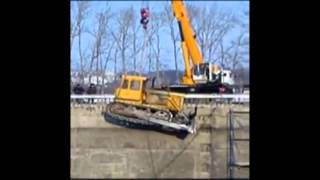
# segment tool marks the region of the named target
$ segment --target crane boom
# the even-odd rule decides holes
[[[173,13],[177,20],[181,39],[181,47],[183,52],[183,56],[185,65],[185,74],[183,78],[182,79],[182,83],[185,84],[189,85],[193,85],[194,83],[192,76],[192,74],[190,60],[191,58],[193,66],[194,65],[198,65],[203,63],[202,55],[200,50],[199,49],[189,18],[186,7],[185,7],[183,2],[181,1],[183,0],[172,0],[172,9]]]
[[[198,44],[196,41],[192,26],[191,26],[190,22],[186,8],[181,0],[177,1],[178,0],[173,0],[172,2],[172,6],[174,14],[178,22],[181,39],[181,41],[185,42],[192,60],[193,64],[197,65],[203,63],[201,51],[199,49]]]

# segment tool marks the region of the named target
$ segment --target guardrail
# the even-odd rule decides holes
[[[227,101],[235,103],[246,103],[250,102],[250,98],[249,94],[220,94],[222,95],[216,94],[189,94],[185,96],[186,98],[187,99],[193,101],[194,99],[196,103],[197,100],[208,100],[208,102],[215,101]],[[71,100],[71,102],[89,102],[89,100],[93,100],[96,104],[97,102],[104,103],[109,103],[113,101],[114,97],[114,95],[110,94],[106,94],[102,95],[72,95],[70,96]]]
[[[248,103],[250,102],[250,98],[249,94],[188,94],[187,96],[186,94],[186,99],[192,102],[196,102],[195,103],[198,101],[205,102],[209,103],[214,101],[215,102],[220,102],[218,101],[233,103]],[[203,101],[204,100],[206,101]]]
[[[113,101],[114,97],[114,95],[110,94],[106,94],[102,95],[71,95],[70,97],[71,103],[87,103],[92,102],[92,99],[94,103],[109,103]]]

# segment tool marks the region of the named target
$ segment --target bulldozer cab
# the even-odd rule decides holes
[[[141,102],[143,101],[144,97],[145,86],[148,79],[148,78],[143,76],[129,75],[122,75],[121,77],[121,81],[120,85],[116,90],[115,97],[116,99],[129,100]]]

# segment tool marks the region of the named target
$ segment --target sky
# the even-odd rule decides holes
[[[162,0],[164,1],[92,1],[94,8],[98,10],[100,5],[100,8],[102,8],[101,5],[107,2],[111,5],[113,10],[116,11],[129,7],[132,5],[134,8],[139,9],[143,6],[148,5],[152,11],[156,11],[162,8],[164,4],[170,4],[170,1],[166,1]],[[226,10],[236,11],[239,10],[248,9],[249,7],[249,1],[190,1],[186,0],[188,1],[183,1],[187,4],[192,4],[196,5],[200,7],[209,6],[212,4],[217,4],[222,8]]]
[[[111,11],[116,13],[124,9],[133,7],[136,11],[139,18],[140,9],[142,7],[149,6],[151,13],[161,11],[164,7],[165,4],[170,4],[170,1],[91,1],[90,9],[90,13],[86,24],[90,26],[95,26],[94,13],[101,11],[106,5],[106,3],[111,7]],[[202,7],[210,6],[214,4],[217,5],[220,10],[232,13],[243,13],[244,10],[249,11],[249,1],[184,1],[185,3],[197,6]],[[164,59],[164,64],[165,68],[174,69],[174,62],[173,53],[169,50],[173,48],[168,48],[168,43],[165,42],[170,42],[170,37],[163,31],[161,35],[162,39],[160,47],[164,49],[162,52],[171,55]],[[71,58],[76,60],[79,59],[78,50],[75,42],[73,48],[71,52]],[[83,35],[83,41],[85,45],[81,48],[85,49],[90,47],[91,42],[89,36]],[[178,62],[179,60],[179,69],[183,70],[184,68],[181,51],[180,51]],[[230,39],[238,34],[237,29],[233,31],[235,32],[231,32],[226,39]],[[113,66],[112,62],[108,65],[108,69],[112,70],[114,65]],[[75,1],[71,1],[71,6],[77,2]],[[76,66],[73,62],[71,65],[72,68]],[[75,14],[71,11],[71,17]],[[136,20],[139,22],[140,18]]]

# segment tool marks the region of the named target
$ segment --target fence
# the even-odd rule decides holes
[[[222,102],[227,103],[225,102],[232,103],[249,103],[250,99],[248,94],[224,94],[220,95],[216,94],[189,94],[185,96],[187,102],[191,104],[197,104],[201,102],[202,103],[209,104],[212,102]],[[70,96],[71,100],[71,103],[89,103],[89,99],[95,103],[109,103],[113,101],[114,97],[114,95],[110,94],[106,94],[102,95],[72,95]]]
[[[248,158],[246,161],[239,161],[239,157],[236,156],[240,154],[236,152],[237,148],[239,152],[239,143],[243,142],[247,142],[248,147],[247,148],[248,154],[249,152],[249,140],[250,142],[249,133],[249,124],[245,125],[240,123],[235,116],[237,114],[249,114],[249,111],[236,111],[230,110],[229,112],[228,125],[228,145],[227,160],[228,178],[234,179],[232,178],[236,177],[236,170],[242,169],[245,168],[250,168],[250,163]],[[238,131],[242,131],[242,133],[245,133],[247,137],[243,138],[243,134],[242,137],[239,137],[239,134],[236,133],[236,129],[238,129]],[[249,122],[249,119],[244,120],[248,122]],[[236,124],[238,124],[238,127],[236,127]]]

